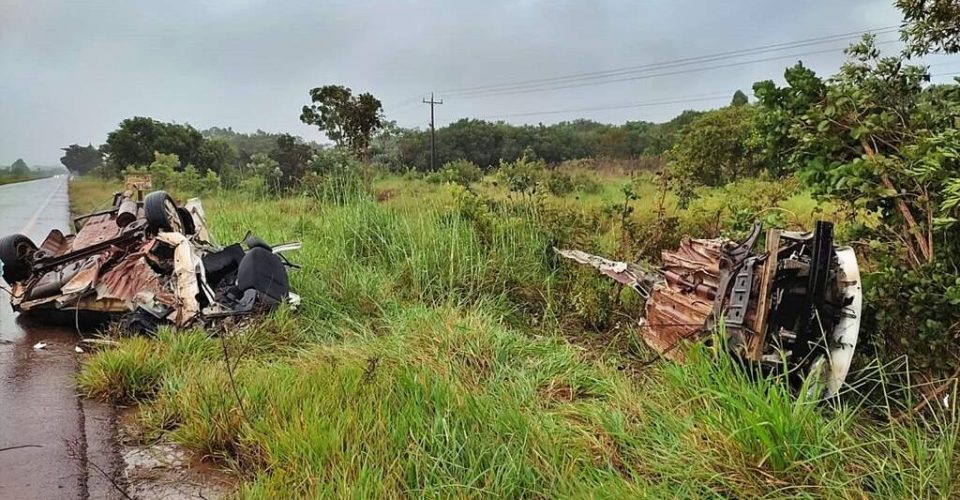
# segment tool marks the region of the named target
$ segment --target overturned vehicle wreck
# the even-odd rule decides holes
[[[293,266],[280,252],[299,248],[299,244],[272,246],[248,234],[244,241],[223,248],[212,243],[201,202],[195,198],[180,206],[164,190],[142,195],[150,181],[128,181],[126,191],[114,195],[111,208],[75,218],[76,234],[66,235],[58,230],[52,230],[39,246],[24,235],[16,234],[0,238],[0,257],[3,278],[11,286],[11,304],[15,311],[42,321],[81,321],[85,323],[119,320],[128,331],[152,331],[164,323],[179,327],[268,310],[285,301],[297,302],[298,297],[290,291],[287,268]]]
[[[856,256],[851,248],[834,245],[832,223],[819,221],[812,232],[767,231],[763,250],[755,251],[762,229],[758,223],[748,238],[740,244],[724,238],[708,239],[684,238],[676,251],[662,251],[662,266],[654,268],[638,264],[612,261],[576,250],[556,250],[559,254],[582,264],[590,265],[611,278],[634,289],[645,298],[644,317],[640,322],[641,335],[649,346],[667,358],[682,361],[687,347],[693,342],[711,338],[714,331],[724,332],[727,349],[738,358],[758,364],[770,372],[785,373],[794,384],[815,376],[823,384],[825,396],[837,395],[848,373],[859,334],[862,302],[862,289]]]

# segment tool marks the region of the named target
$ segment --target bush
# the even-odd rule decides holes
[[[575,187],[572,177],[566,173],[558,170],[552,170],[546,177],[546,185],[549,192],[554,195],[559,196],[563,196],[573,191]]]
[[[213,170],[208,170],[202,177],[194,166],[189,164],[181,170],[179,158],[174,154],[166,154],[157,152],[153,163],[145,167],[129,167],[122,172],[120,176],[133,175],[150,175],[154,189],[163,189],[187,195],[199,195],[211,193],[220,188],[220,180],[218,176]]]
[[[444,164],[438,171],[428,174],[426,178],[428,182],[440,184],[443,183],[452,183],[467,186],[482,179],[483,173],[479,166],[467,160],[461,159]]]
[[[532,158],[526,152],[514,162],[506,162],[501,159],[497,175],[507,186],[510,191],[519,193],[523,195],[532,195],[535,191],[538,183],[542,180],[545,169],[545,164],[541,159]]]
[[[305,191],[316,198],[338,204],[343,204],[349,201],[368,196],[370,192],[365,178],[364,165],[345,150],[337,149],[329,149],[321,151],[314,156],[309,166],[310,171],[302,181]]]

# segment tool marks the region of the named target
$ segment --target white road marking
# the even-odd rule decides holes
[[[39,217],[49,204],[53,197],[59,192],[62,182],[58,182],[55,187],[55,188],[44,201],[41,205],[34,213],[20,232],[22,234],[27,234],[36,223]]]

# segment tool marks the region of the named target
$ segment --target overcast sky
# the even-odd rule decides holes
[[[597,85],[597,80],[583,80],[574,88],[465,98],[446,91],[638,66],[896,25],[901,19],[891,0],[742,1],[688,0],[604,1],[519,0],[371,2],[359,0],[329,1],[204,0],[104,1],[0,0],[0,165],[22,157],[30,164],[58,164],[61,147],[74,143],[99,145],[122,119],[137,115],[190,124],[198,128],[230,126],[239,131],[283,131],[320,141],[320,133],[298,121],[309,88],[334,83],[372,93],[383,101],[387,117],[409,127],[426,127],[430,110],[418,101],[432,90],[445,102],[437,108],[438,125],[464,117],[500,118],[515,123],[548,123],[580,117],[615,123],[631,120],[663,121],[686,108],[710,108],[727,103],[734,88],[749,92],[753,81],[781,77],[785,66],[800,59],[823,74],[835,71],[842,59],[840,41],[662,70],[674,74],[650,77],[651,72],[628,74],[629,80]],[[933,73],[960,71],[959,57],[931,59]],[[643,106],[600,110],[582,110],[636,104]],[[748,61],[779,56],[794,56],[760,62]],[[577,112],[534,114],[567,109]],[[833,49],[831,53],[795,55]]]

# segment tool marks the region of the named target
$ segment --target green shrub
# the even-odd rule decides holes
[[[444,164],[440,169],[427,175],[426,180],[432,183],[452,183],[467,186],[482,179],[483,173],[480,167],[470,161],[461,159]]]
[[[497,176],[507,186],[510,191],[518,193],[522,195],[532,195],[543,178],[546,165],[542,160],[533,158],[525,152],[522,156],[515,161],[511,162],[506,162],[501,160],[497,172]]]
[[[574,182],[571,176],[562,171],[556,170],[551,170],[546,176],[546,183],[548,191],[552,194],[558,196],[563,196],[572,192],[575,188]]]

